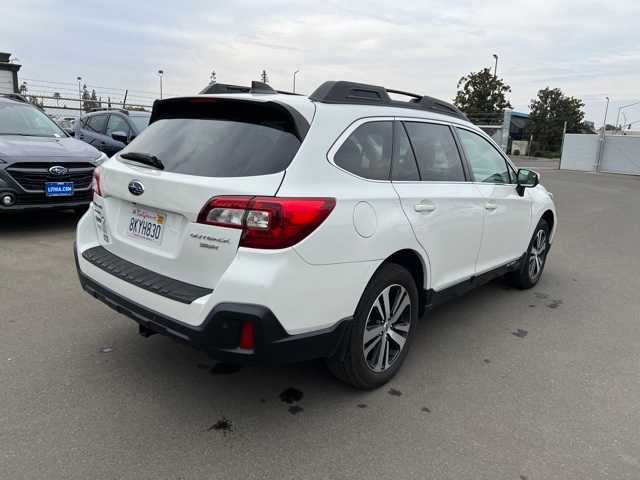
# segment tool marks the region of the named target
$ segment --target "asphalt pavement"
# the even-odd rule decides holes
[[[370,392],[357,391],[331,378],[320,361],[279,368],[224,368],[198,352],[160,336],[141,338],[134,323],[80,291],[71,250],[77,216],[69,212],[0,216],[0,479],[327,479],[350,478],[403,479],[639,479],[640,470],[640,178],[559,171],[547,167],[542,181],[555,195],[559,213],[559,230],[540,284],[530,291],[517,291],[497,281],[428,313],[421,322],[411,352],[398,376],[384,388]]]

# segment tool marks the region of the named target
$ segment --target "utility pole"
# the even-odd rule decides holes
[[[602,136],[600,142],[600,148],[598,152],[597,161],[595,167],[595,171],[598,172],[601,164],[602,158],[604,151],[606,139],[606,121],[610,99],[607,95],[606,99],[606,103],[602,131]]]
[[[262,73],[261,74],[261,81],[266,84],[267,82],[268,84],[268,78],[266,70],[263,69]]]
[[[499,58],[497,54],[493,54],[493,56],[495,60],[494,74],[494,78],[497,78],[497,72],[498,62],[498,58]]]
[[[296,91],[296,76],[299,72],[299,70],[296,70],[293,74],[293,93],[297,92]]]
[[[160,81],[160,99],[164,98],[163,97],[163,77],[164,71],[160,69],[159,71],[158,69],[158,73]]]
[[[79,109],[81,112],[82,108],[82,103],[81,84],[82,78],[81,76],[77,76],[78,85],[79,99]]]

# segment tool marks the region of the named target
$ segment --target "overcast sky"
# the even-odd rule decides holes
[[[158,94],[158,68],[164,69],[164,93],[175,94],[195,93],[208,83],[211,70],[216,70],[219,82],[247,84],[266,68],[271,85],[279,89],[292,89],[292,72],[298,68],[297,89],[308,94],[324,80],[341,79],[368,82],[453,100],[458,79],[468,72],[493,66],[493,52],[499,55],[498,73],[512,87],[511,102],[516,110],[525,111],[538,90],[547,86],[561,88],[566,94],[581,97],[587,105],[587,118],[601,125],[606,95],[612,98],[608,121],[614,123],[618,106],[640,99],[640,2],[627,0],[608,1],[572,0],[538,2],[534,0],[370,1],[299,1],[295,0],[233,1],[76,1],[72,0],[0,2],[0,51],[8,51],[20,59],[20,79],[27,79],[30,90],[56,88],[71,95],[76,76],[81,75],[87,84],[116,89],[129,88],[142,101]],[[629,121],[640,120],[640,107],[625,109]],[[97,88],[99,95],[118,91]]]

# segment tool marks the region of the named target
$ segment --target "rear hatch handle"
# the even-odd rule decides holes
[[[152,166],[160,170],[164,170],[164,166],[160,159],[159,159],[154,155],[145,153],[135,152],[127,152],[120,155],[121,158]]]

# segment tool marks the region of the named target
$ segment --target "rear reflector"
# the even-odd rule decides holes
[[[335,206],[335,198],[243,197],[239,196],[215,197],[208,202],[199,214],[198,223],[241,229],[243,230],[240,242],[240,246],[252,248],[269,249],[277,249],[286,248],[296,244],[313,232],[328,216]]]
[[[239,348],[247,350],[253,350],[255,347],[255,329],[254,324],[250,321],[243,321],[241,328],[241,333],[240,337]]]

